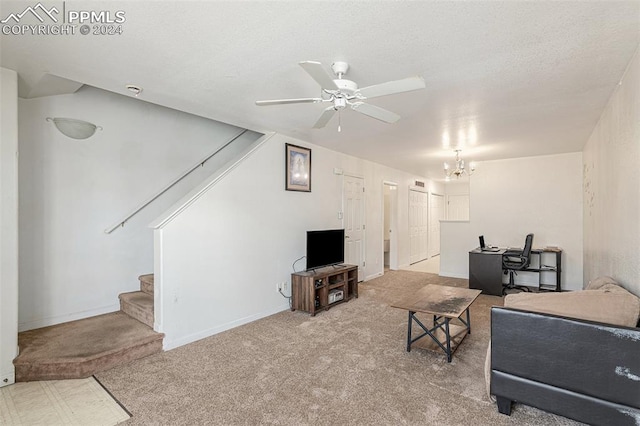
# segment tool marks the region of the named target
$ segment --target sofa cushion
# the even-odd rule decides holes
[[[615,285],[619,285],[618,284],[612,277],[606,276],[602,276],[590,281],[586,288],[584,289],[589,290],[597,290],[603,287],[611,284]]]
[[[637,325],[640,314],[640,299],[620,286],[610,283],[604,283],[596,290],[587,290],[571,292],[538,294],[530,293],[521,293],[507,295],[504,300],[504,306],[519,309],[599,322],[615,325],[633,327]]]

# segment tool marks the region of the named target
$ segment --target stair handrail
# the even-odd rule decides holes
[[[221,151],[243,135],[249,130],[244,128],[243,130],[202,160],[197,163],[154,195],[145,201],[138,207],[126,216],[124,218],[108,228],[104,230],[105,234],[111,234],[116,228],[124,227],[125,223],[155,200],[174,186],[191,173],[200,167],[203,167],[205,163]]]

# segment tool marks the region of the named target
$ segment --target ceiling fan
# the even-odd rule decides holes
[[[302,98],[271,100],[256,101],[256,105],[261,106],[306,103],[330,103],[331,105],[325,109],[313,127],[317,129],[325,127],[337,111],[338,113],[348,105],[352,110],[387,123],[394,123],[401,117],[390,111],[362,102],[368,99],[426,88],[423,78],[418,76],[384,83],[361,88],[354,82],[343,78],[350,66],[345,62],[336,62],[332,64],[331,68],[337,78],[333,78],[325,69],[320,62],[310,61],[303,61],[298,64],[321,86],[321,97],[315,98]],[[342,130],[338,124],[338,131]]]

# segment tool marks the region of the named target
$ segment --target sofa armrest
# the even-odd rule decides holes
[[[496,372],[515,376],[600,399],[635,408],[640,408],[640,333],[640,329],[607,324],[509,308],[493,307],[491,313],[491,365],[492,375]],[[498,385],[491,381],[491,393],[497,396],[509,398]]]

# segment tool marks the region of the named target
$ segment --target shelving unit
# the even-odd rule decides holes
[[[537,291],[542,292],[556,291],[557,292],[561,291],[562,254],[562,250],[558,248],[544,248],[540,249],[533,249],[531,253],[531,261],[528,268],[517,272],[522,275],[531,274],[537,274],[537,287]],[[524,279],[520,282],[516,281],[516,285],[529,287],[535,290],[536,288],[529,280]],[[505,284],[505,279],[508,280],[508,275],[503,275],[503,284]]]
[[[532,250],[532,255],[538,255],[536,256],[532,256],[532,261],[529,268],[525,271],[538,273],[538,285],[539,291],[561,291],[561,281],[562,249],[557,249],[545,248],[543,249],[536,249]]]
[[[358,283],[357,266],[353,265],[339,265],[326,267],[313,271],[309,271],[293,273],[291,277],[292,289],[292,302],[291,311],[299,310],[309,312],[313,317],[318,311],[326,310],[334,306],[347,301],[354,297],[358,298]],[[332,298],[330,295],[336,295],[342,292],[342,299],[331,302]]]

